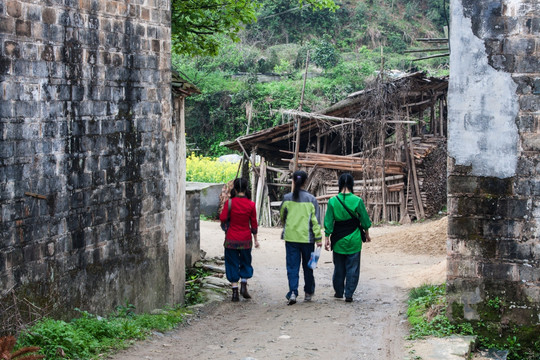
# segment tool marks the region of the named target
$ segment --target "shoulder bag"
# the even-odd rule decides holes
[[[341,204],[344,208],[350,215],[353,219],[357,219],[358,221],[358,229],[360,230],[362,242],[366,242],[366,234],[364,229],[362,228],[360,219],[347,208],[344,203],[339,197],[339,195],[335,197],[337,198],[337,199]]]

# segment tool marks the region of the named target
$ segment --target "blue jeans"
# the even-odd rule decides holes
[[[304,279],[304,292],[310,294],[314,294],[315,288],[315,282],[312,269],[307,266],[309,260],[312,252],[314,251],[314,243],[298,243],[285,241],[286,251],[286,263],[289,291],[286,296],[288,299],[293,292],[298,297],[299,277],[300,262],[302,264]]]
[[[231,249],[225,248],[225,262],[226,276],[228,280],[232,283],[238,282],[241,278],[244,279],[250,279],[253,275],[253,268],[251,264],[252,260],[251,249]]]
[[[359,281],[360,269],[360,258],[361,252],[346,255],[333,252],[334,273],[332,278],[334,291],[337,297],[343,297],[344,294],[346,298],[352,298]]]

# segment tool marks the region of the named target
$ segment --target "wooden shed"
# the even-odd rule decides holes
[[[337,193],[337,179],[341,173],[350,172],[356,180],[355,193],[363,197],[373,221],[402,222],[429,217],[439,211],[446,203],[446,99],[449,79],[430,77],[423,72],[416,72],[394,80],[384,81],[378,80],[370,87],[350,95],[345,99],[320,112],[310,113],[293,110],[282,110],[283,124],[240,137],[223,145],[244,154],[244,160],[252,162],[253,173],[252,182],[261,188],[259,208],[262,223],[271,224],[272,204],[276,210],[280,203],[280,195],[290,187],[290,172],[297,168],[304,169],[309,175],[307,189],[316,195],[324,213],[328,199]],[[262,157],[261,164],[253,164],[254,153]]]

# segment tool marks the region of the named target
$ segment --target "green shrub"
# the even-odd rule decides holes
[[[139,315],[129,312],[123,312],[128,317],[120,317],[118,311],[108,317],[100,317],[81,310],[81,317],[68,322],[46,318],[37,323],[20,336],[17,342],[17,347],[36,346],[41,348],[39,353],[45,355],[48,360],[63,359],[89,359],[102,358],[103,353],[108,353],[115,349],[125,348],[133,340],[146,338],[152,330],[165,331],[173,329],[177,324],[183,321],[186,311],[180,308],[169,310],[157,315],[144,314]],[[133,309],[132,304],[128,308]]]

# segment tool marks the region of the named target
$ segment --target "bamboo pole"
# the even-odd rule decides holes
[[[386,179],[385,168],[385,163],[386,147],[384,146],[385,138],[385,125],[383,121],[381,128],[380,136],[382,148],[381,151],[381,175],[382,175],[381,179],[382,211],[383,221],[388,221],[388,218],[386,202],[387,198],[386,193],[386,184],[385,177]]]
[[[416,199],[416,193],[414,190],[414,186],[412,176],[413,169],[410,161],[414,162],[414,158],[411,159],[411,152],[409,148],[409,144],[412,144],[411,138],[410,125],[407,125],[407,132],[406,136],[407,138],[405,142],[404,141],[406,158],[409,169],[408,174],[408,182],[406,202],[408,203],[409,194],[411,195],[412,199],[413,206],[416,218],[420,220],[420,212],[418,207],[418,203]],[[407,107],[407,118],[409,118],[409,113]]]
[[[252,170],[250,176],[251,174],[251,179],[252,189],[255,189],[255,186],[257,182],[257,176],[255,172],[255,170]],[[256,145],[253,149],[251,156],[251,160],[252,164],[255,164],[256,160],[256,154],[258,149]],[[252,201],[255,201],[256,197],[255,196],[255,191],[252,191],[251,198]]]
[[[409,143],[410,158],[410,162],[414,187],[415,195],[421,218],[422,220],[425,216],[425,215],[419,187],[414,156],[412,140],[410,134],[410,127],[408,127]]]
[[[237,142],[241,148],[245,157],[251,161],[251,159],[249,155],[241,143],[239,139],[236,139]],[[252,164],[254,171],[256,171],[258,175],[258,172],[255,165],[254,161],[253,160]]]
[[[301,133],[301,117],[297,115],[296,120],[297,124],[297,128],[295,148],[295,154],[293,166],[293,171],[298,170],[298,157],[300,145]],[[299,110],[301,112],[303,107],[305,88],[307,80],[307,75],[309,63],[309,50],[307,53],[306,60],[304,78],[303,85]]]
[[[261,218],[262,202],[264,190],[264,188],[266,180],[266,168],[265,159],[261,157],[260,173],[259,180],[257,184],[256,200],[255,205],[256,203],[256,208],[258,220],[260,223]]]
[[[250,102],[246,104],[246,113],[248,120],[246,135],[248,135],[250,131],[250,127],[252,119],[252,113],[253,103],[251,100]]]
[[[444,113],[444,107],[443,98],[439,98],[439,117],[440,127],[439,125],[440,131],[440,135],[443,136],[444,136],[444,116],[443,111]]]

